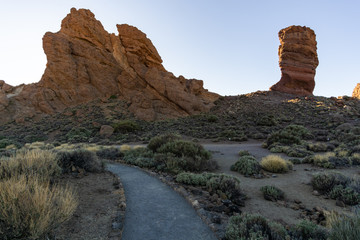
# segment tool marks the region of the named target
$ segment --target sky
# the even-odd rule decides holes
[[[222,0],[68,0],[54,1],[42,0],[0,0],[0,79],[14,86],[23,83],[39,82],[46,66],[46,57],[42,48],[42,38],[46,31],[55,32],[60,30],[61,21],[70,11],[72,7],[90,9],[108,32],[117,33],[116,24],[126,23],[137,27],[150,38],[162,58],[164,67],[177,76],[182,75],[187,78],[203,79],[205,88],[223,95],[235,95],[253,92],[259,90],[268,90],[270,86],[279,81],[281,74],[278,63],[279,30],[292,25],[300,25],[312,28],[317,35],[319,64],[315,78],[316,86],[313,94],[325,97],[351,95],[354,88],[360,80],[360,0],[304,0],[300,1],[290,0]]]

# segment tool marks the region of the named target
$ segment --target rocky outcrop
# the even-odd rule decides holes
[[[295,26],[291,26],[284,29],[280,30],[279,34],[280,44],[278,52],[279,58],[279,63],[282,75],[280,81],[271,87],[270,90],[283,92],[301,96],[308,95],[312,95],[315,85],[314,77],[315,77],[316,68],[319,64],[317,54],[317,47],[316,36],[313,30],[307,27]]]
[[[360,99],[360,83],[358,83],[354,89],[352,95],[353,99],[354,98]]]
[[[172,73],[166,71],[162,64],[162,60],[156,49],[146,35],[135,27],[124,24],[117,25],[118,35],[108,33],[90,10],[72,8],[70,13],[63,19],[60,32],[55,33],[47,32],[43,38],[43,46],[47,59],[47,65],[41,80],[35,84],[12,87],[0,81],[0,111],[2,112],[0,122],[10,121],[20,117],[34,117],[35,115],[52,114],[56,112],[60,112],[66,108],[88,102],[97,98],[109,97],[115,94],[118,98],[128,102],[129,108],[139,119],[152,120],[184,116],[207,111],[213,106],[213,102],[218,98],[217,94],[211,93],[204,89],[202,81],[193,79],[188,80],[181,76],[176,78]]]

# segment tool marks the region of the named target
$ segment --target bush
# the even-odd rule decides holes
[[[238,154],[240,157],[245,156],[250,156],[252,155],[248,152],[250,151],[245,150],[241,150],[241,152],[240,150]]]
[[[260,188],[261,192],[262,192],[265,199],[271,201],[275,201],[284,199],[284,192],[278,188],[274,186],[264,186]]]
[[[0,149],[5,149],[7,146],[14,145],[17,147],[20,147],[20,144],[16,141],[10,139],[4,138],[2,139],[0,139]]]
[[[37,178],[42,181],[47,181],[51,178],[60,175],[61,169],[58,164],[58,161],[54,152],[50,151],[40,150],[36,149],[36,150],[27,151],[29,150],[18,151],[12,156],[8,159],[4,158],[0,160],[0,179],[5,179],[16,178],[20,176],[20,175],[33,176]]]
[[[71,172],[73,167],[79,168],[83,169],[88,172],[102,172],[104,169],[104,165],[98,158],[95,153],[92,152],[87,150],[79,149],[81,150],[66,151],[62,151],[57,153],[58,158],[59,160],[59,164],[62,168],[64,173]]]
[[[307,149],[314,152],[323,152],[327,151],[328,147],[327,144],[318,142],[316,143],[310,143],[307,145]]]
[[[260,165],[264,170],[275,173],[282,173],[287,172],[290,170],[288,169],[292,169],[293,164],[290,161],[286,160],[281,157],[277,155],[269,155],[261,159]]]
[[[123,159],[126,163],[134,165],[141,167],[152,168],[157,166],[157,164],[154,159],[154,153],[150,150],[146,148],[139,148],[135,149],[131,149],[127,151],[124,152],[124,156]]]
[[[302,126],[298,125],[288,125],[288,126],[281,130],[273,133],[267,138],[266,142],[267,146],[271,148],[271,145],[276,144],[274,143],[282,144],[286,145],[301,144],[301,140],[306,139],[311,139],[312,137],[308,129]]]
[[[240,188],[240,180],[237,178],[229,175],[223,174],[219,174],[207,173],[197,174],[184,172],[177,175],[176,180],[178,182],[190,185],[199,186],[205,186],[211,194],[216,194],[222,198],[231,200],[234,203],[241,206],[244,206],[244,201],[246,197],[242,192]]]
[[[334,174],[324,173],[320,173],[313,175],[311,182],[312,185],[314,189],[320,191],[321,193],[325,193],[332,190],[336,182],[335,181],[335,176]]]
[[[92,133],[87,129],[83,127],[73,127],[66,135],[66,137],[68,141],[73,143],[76,142],[87,142],[89,138],[90,138]]]
[[[285,228],[281,225],[276,223],[272,223],[263,217],[259,215],[245,214],[237,216],[233,216],[230,218],[228,226],[227,226],[225,235],[227,240],[245,240],[249,239],[254,240],[260,239],[279,240],[284,240],[287,235]]]
[[[303,220],[298,224],[290,230],[291,239],[307,239],[312,240],[310,239],[322,240],[326,240],[328,235],[326,229],[320,227],[314,223],[311,222],[306,220]]]
[[[233,165],[231,166],[231,170],[234,171],[236,171],[246,176],[257,174],[259,174],[261,168],[255,157],[246,155],[241,157],[240,157],[238,161]]]
[[[133,132],[140,129],[140,125],[134,121],[130,120],[122,120],[113,124],[114,132],[118,132],[123,133]]]
[[[175,155],[177,157],[189,157],[196,158],[201,161],[202,160],[209,160],[211,156],[210,152],[206,151],[201,145],[196,143],[182,140],[174,140],[176,141],[169,142],[163,145],[158,149],[157,148],[157,152],[162,153],[171,153]]]
[[[308,163],[312,163],[317,166],[325,168],[331,168],[331,169],[335,168],[335,165],[329,160],[333,157],[335,157],[335,153],[331,152],[328,152],[324,154],[318,154],[311,156],[308,157],[304,159],[304,162]]]
[[[350,158],[352,165],[360,165],[360,153],[353,153],[351,157]]]
[[[360,214],[356,212],[355,216],[347,217],[349,216],[343,216],[336,219],[336,220],[331,223],[331,230],[329,236],[329,240],[336,240],[340,239],[353,240],[358,240],[360,235]]]
[[[284,153],[285,153],[290,157],[300,157],[300,158],[308,156],[312,154],[313,153],[305,149],[305,147],[301,145],[292,145],[292,146],[285,149]]]
[[[51,230],[55,228],[61,223],[69,219],[74,212],[77,206],[77,202],[72,191],[67,188],[62,188],[55,186],[50,187],[49,184],[40,183],[36,178],[32,177],[21,176],[20,178],[11,178],[0,182],[0,231],[1,239],[37,239],[45,237]]]
[[[96,150],[96,155],[101,158],[112,160],[116,160],[119,159],[125,155],[120,151],[120,149],[119,148],[111,147],[109,148],[104,148],[97,151]]]
[[[147,147],[154,152],[157,152],[158,149],[165,144],[169,142],[170,142],[181,139],[180,138],[180,136],[174,134],[169,133],[161,135],[152,138],[148,144],[148,146]]]

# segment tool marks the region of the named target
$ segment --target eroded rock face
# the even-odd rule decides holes
[[[4,82],[0,82],[0,111],[7,114],[1,114],[1,123],[21,117],[32,117],[40,114],[50,114],[61,111],[68,107],[88,102],[97,98],[109,97],[115,95],[129,103],[129,109],[138,117],[145,120],[152,120],[183,116],[194,114],[207,111],[213,106],[213,102],[218,98],[217,94],[211,93],[204,89],[202,81],[193,79],[188,80],[182,77],[176,77],[162,66],[162,60],[156,49],[146,35],[135,27],[124,24],[117,25],[118,35],[108,33],[90,10],[72,8],[70,13],[63,19],[60,32],[54,33],[47,32],[43,38],[43,46],[47,59],[47,65],[44,73],[39,83],[15,87],[9,86]]]
[[[354,89],[352,95],[352,97],[360,99],[360,83],[358,83]]]
[[[315,78],[316,68],[319,63],[317,55],[317,47],[316,36],[313,30],[307,27],[295,26],[291,26],[284,29],[280,30],[279,35],[280,44],[278,53],[279,57],[279,63],[282,74],[280,81],[271,87],[270,90],[278,91],[301,96],[308,95],[312,95],[315,85],[314,76]]]

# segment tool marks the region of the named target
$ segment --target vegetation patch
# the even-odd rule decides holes
[[[97,155],[93,152],[87,150],[81,149],[77,150],[67,151],[61,151],[57,153],[58,161],[59,159],[59,164],[62,168],[64,173],[71,172],[74,168],[77,169],[82,169],[88,172],[102,172],[104,169],[104,163],[100,160],[98,159]]]
[[[269,201],[275,201],[284,199],[284,192],[280,189],[274,186],[268,186],[268,185],[260,188],[261,192],[262,192],[265,199]]]
[[[348,205],[356,205],[360,203],[360,179],[356,178],[349,178],[341,174],[331,172],[333,173],[321,173],[315,174],[312,178],[311,183],[314,189],[319,191],[320,193],[328,195],[330,198],[342,201],[343,202]]]
[[[248,155],[243,155],[245,156],[241,156],[237,162],[233,165],[231,166],[231,170],[234,171],[238,172],[246,176],[251,176],[257,174],[259,174],[261,169],[260,165],[256,159],[255,157]]]
[[[140,125],[136,122],[132,120],[122,120],[113,124],[114,132],[124,133],[133,132],[134,132],[140,129]]]
[[[283,173],[287,172],[292,169],[293,165],[290,161],[284,159],[280,156],[276,155],[269,155],[261,159],[260,166],[265,170],[274,173]]]
[[[47,239],[52,230],[71,217],[77,207],[77,201],[72,190],[67,187],[63,188],[51,183],[61,173],[61,169],[58,163],[56,155],[54,152],[37,149],[18,151],[8,157],[0,159],[0,233],[1,239]]]
[[[217,194],[221,198],[225,200],[226,199],[230,200],[234,203],[240,206],[244,206],[244,202],[246,197],[242,192],[240,188],[240,180],[236,177],[224,174],[204,173],[199,174],[184,172],[177,175],[176,180],[177,182],[195,186],[202,186],[206,188],[206,190],[210,192],[210,194]]]
[[[278,240],[286,239],[287,233],[286,229],[280,224],[273,222],[269,221],[265,218],[259,215],[245,214],[241,214],[243,215],[234,216],[230,218],[229,223],[226,229],[226,239],[231,240],[261,239],[280,239]]]

